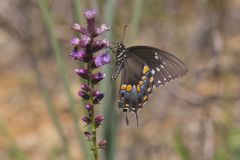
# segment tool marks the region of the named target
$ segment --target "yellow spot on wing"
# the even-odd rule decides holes
[[[151,84],[153,82],[154,78],[152,76],[150,79]]]
[[[125,85],[121,85],[121,89],[124,90],[125,90],[127,86],[124,84]]]
[[[145,74],[151,69],[149,67],[145,65],[143,69],[143,74]]]
[[[148,77],[144,76],[143,75],[142,80],[146,80],[147,78]]]
[[[137,85],[137,92],[141,93],[140,92],[141,90],[139,85]]]
[[[131,91],[132,87],[132,85],[127,85],[126,89],[129,93]]]
[[[139,85],[142,86],[143,85],[143,81],[139,81]]]
[[[144,96],[143,99],[145,102],[147,100],[147,96]]]
[[[151,92],[151,88],[148,88],[147,91],[150,92]]]

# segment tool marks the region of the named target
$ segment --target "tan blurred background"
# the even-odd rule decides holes
[[[140,112],[140,127],[135,126],[135,115],[130,115],[130,126],[126,126],[124,116],[120,117],[116,138],[116,160],[226,160],[240,160],[240,154],[240,32],[240,0],[155,0],[139,1],[118,0],[113,13],[114,21],[112,27],[112,36],[114,41],[120,41],[124,24],[129,25],[125,42],[126,46],[133,45],[151,45],[171,52],[184,61],[189,68],[188,74],[184,77],[169,83],[163,87],[156,89],[150,100]],[[43,91],[47,92],[51,97],[68,143],[71,156],[76,160],[85,159],[78,145],[78,139],[74,131],[68,100],[64,90],[63,83],[46,27],[44,23],[38,1],[30,0],[0,0],[0,160],[66,160],[62,148],[62,144],[46,103]],[[75,94],[79,88],[80,84],[74,73],[77,64],[68,56],[71,50],[70,40],[73,34],[69,27],[75,22],[73,12],[73,2],[64,0],[49,0],[49,9],[51,14],[53,31],[60,45],[61,51],[66,68],[71,91],[76,101],[79,116],[83,115],[79,99]],[[108,23],[104,15],[108,1],[84,1],[79,1],[83,10],[93,8],[98,10],[97,24]],[[118,114],[123,115],[114,105]]]

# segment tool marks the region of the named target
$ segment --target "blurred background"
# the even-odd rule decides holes
[[[74,34],[69,27],[75,22],[86,25],[83,13],[86,9],[95,8],[99,14],[96,20],[98,25],[105,23],[112,26],[111,32],[105,36],[116,42],[121,40],[124,25],[128,23],[127,34],[124,42],[126,46],[137,45],[150,45],[173,53],[187,64],[189,71],[185,77],[173,81],[155,90],[149,101],[139,113],[140,121],[140,126],[136,127],[135,114],[129,114],[130,126],[126,126],[124,115],[117,107],[115,100],[117,96],[119,82],[114,83],[109,80],[111,73],[110,65],[102,69],[107,73],[107,77],[100,87],[105,90],[106,98],[102,105],[98,107],[98,112],[105,115],[105,121],[99,132],[99,138],[106,138],[109,144],[106,149],[101,151],[101,159],[110,160],[231,160],[240,160],[240,87],[239,83],[240,75],[240,28],[240,0],[234,0],[141,0],[50,0],[0,0],[0,160],[83,160],[92,158],[86,152],[85,140],[82,136],[83,124],[79,123],[79,119],[83,114],[83,105],[76,94],[80,85],[80,81],[73,70],[80,66],[68,56],[71,50],[70,39]]]

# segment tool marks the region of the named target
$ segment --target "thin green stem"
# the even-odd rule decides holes
[[[130,27],[131,25],[130,31],[131,29],[130,43],[131,43],[136,39],[138,32],[139,27],[139,23],[141,15],[142,8],[144,1],[145,0],[135,0],[132,6],[133,6],[133,12],[131,20],[131,23]]]
[[[104,155],[104,159],[107,160],[114,160],[115,158],[115,150],[116,136],[118,123],[117,120],[117,116],[118,116],[115,109],[113,109],[113,106],[115,106],[115,82],[111,80],[110,76],[112,72],[112,68],[108,66],[104,67],[104,73],[106,73],[106,76],[103,83],[102,88],[103,92],[109,94],[106,94],[105,98],[102,105],[104,108],[103,113],[104,111],[104,116],[105,120],[103,126],[103,139],[107,139],[108,144],[104,150],[105,154]],[[109,25],[113,25],[114,21],[114,16],[116,11],[117,1],[115,0],[107,0],[105,7],[105,20]],[[112,36],[110,32],[109,31],[106,35],[107,40],[112,38]]]
[[[67,76],[66,68],[62,55],[63,55],[60,49],[59,44],[54,33],[53,25],[52,22],[49,11],[48,12],[47,5],[47,0],[38,0],[39,6],[42,13],[43,22],[45,23],[47,31],[48,31],[49,38],[53,51],[54,54],[57,61],[58,66],[61,76],[63,80],[63,84],[69,101],[69,107],[71,112],[72,120],[73,118],[74,127],[75,131],[78,136],[78,141],[81,147],[82,146],[86,146],[85,141],[83,141],[84,138],[80,130],[79,125],[79,120],[78,115],[75,109],[75,104],[74,99],[71,92]]]
[[[90,94],[90,101],[89,99],[91,106],[92,104],[92,108],[90,116],[91,120],[91,131],[93,135],[92,142],[92,149],[94,156],[95,160],[98,160],[98,154],[97,137],[97,133],[96,129],[97,129],[95,121],[95,112],[93,91],[94,91],[94,85],[90,77],[88,80],[88,84],[90,87],[89,96]],[[93,71],[92,64],[92,62],[90,62],[87,64],[87,68],[89,72],[89,75],[92,75]],[[89,44],[89,46],[92,46],[93,38],[91,38],[91,40]]]

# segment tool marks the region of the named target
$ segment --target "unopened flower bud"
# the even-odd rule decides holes
[[[105,76],[105,74],[100,72],[99,72],[97,73],[96,73],[91,76],[91,81],[92,79],[93,84],[96,84],[102,80]]]
[[[88,140],[92,140],[93,137],[93,133],[88,131],[85,131],[84,134],[86,136]]]
[[[96,33],[99,35],[104,33],[105,32],[110,30],[110,26],[108,26],[104,24],[103,24],[98,28],[96,29]]]
[[[86,100],[88,100],[90,97],[87,93],[83,91],[79,91],[78,94],[79,96]]]
[[[81,89],[84,91],[89,91],[90,89],[90,87],[86,84],[81,84]]]
[[[98,143],[99,147],[99,148],[103,149],[106,148],[107,141],[106,140],[102,140]]]
[[[86,104],[85,107],[87,110],[92,110],[93,106],[90,104]]]
[[[103,93],[100,93],[97,95],[96,96],[93,101],[94,101],[94,104],[97,104],[103,99],[104,95]]]
[[[109,46],[110,46],[110,41],[109,41],[105,39],[101,40],[98,40],[93,42],[93,51],[96,52],[100,50]]]
[[[80,76],[85,79],[89,79],[89,71],[86,69],[76,69],[75,72]]]
[[[88,117],[84,116],[83,118],[82,116],[82,121],[86,123],[87,124],[89,124],[91,121],[92,120]]]
[[[104,117],[100,115],[101,116],[97,116],[95,119],[95,124],[97,127],[102,124],[102,123],[104,119]]]

